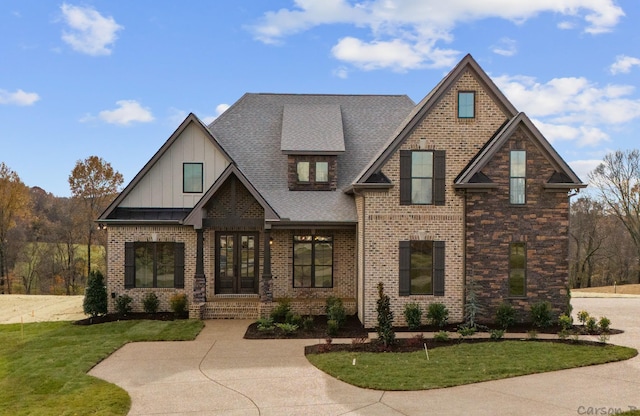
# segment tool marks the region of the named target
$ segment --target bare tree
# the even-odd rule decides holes
[[[640,150],[629,150],[627,151],[618,151],[606,155],[603,161],[590,175],[590,180],[598,190],[600,198],[605,202],[615,216],[621,221],[634,243],[636,251],[636,262],[640,266]],[[637,279],[640,284],[640,267],[637,272]]]
[[[573,288],[587,287],[591,287],[593,275],[596,271],[596,263],[597,257],[602,248],[607,237],[607,234],[602,232],[605,215],[604,206],[599,201],[595,200],[588,196],[582,196],[571,204],[570,240],[570,257],[571,261],[570,274],[570,280]]]
[[[112,168],[110,164],[97,156],[91,156],[84,160],[77,162],[68,179],[73,197],[76,198],[84,209],[80,211],[86,235],[87,247],[87,276],[91,270],[91,248],[95,227],[94,222],[98,216],[106,207],[116,195],[120,186],[123,182],[123,176]]]
[[[28,212],[29,202],[29,192],[28,187],[24,185],[17,174],[6,166],[4,162],[0,162],[0,293],[11,293],[11,285],[9,281],[9,266],[7,257],[8,233],[16,224],[17,219]]]

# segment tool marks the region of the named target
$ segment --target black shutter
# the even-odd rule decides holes
[[[174,243],[174,288],[184,288],[184,272],[185,244],[181,242],[176,242],[178,243]]]
[[[400,150],[400,205],[411,205],[411,178],[412,156],[412,151],[408,150]]]
[[[433,278],[434,296],[444,296],[445,286],[445,241],[433,241]]]
[[[434,152],[434,175],[433,200],[435,205],[445,205],[445,177],[446,173],[445,166],[445,150],[439,150]]]
[[[125,263],[125,276],[124,283],[125,289],[134,288],[135,286],[135,251],[133,242],[125,242],[125,255],[124,259]]]
[[[411,291],[411,277],[410,273],[411,267],[411,245],[410,241],[399,241],[399,296],[409,296]]]

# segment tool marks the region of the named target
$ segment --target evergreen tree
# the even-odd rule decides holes
[[[379,298],[377,302],[378,324],[377,331],[379,339],[383,342],[385,347],[387,347],[395,342],[395,333],[393,329],[393,313],[390,307],[390,301],[389,296],[384,293],[383,283],[381,281],[378,285],[378,290]]]
[[[84,312],[94,317],[101,315],[105,315],[107,312],[107,293],[102,273],[93,269],[89,275],[83,306]]]

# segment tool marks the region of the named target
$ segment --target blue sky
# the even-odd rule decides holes
[[[87,0],[66,2],[43,0],[2,0],[0,6],[0,159],[29,186],[38,186],[58,196],[70,195],[67,179],[77,160],[97,154],[123,174],[127,184],[191,111],[205,121],[211,121],[246,92],[362,94],[406,94],[418,103],[465,54],[470,52],[520,111],[525,111],[584,181],[607,152],[639,147],[640,116],[640,3],[636,0],[538,0],[534,1],[422,0],[249,0],[243,1]]]

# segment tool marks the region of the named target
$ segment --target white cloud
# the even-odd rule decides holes
[[[202,120],[205,125],[209,125],[211,123],[216,119],[230,107],[230,105],[223,103],[216,106],[216,114],[212,116],[207,116],[202,119]]]
[[[496,54],[509,57],[517,54],[517,43],[515,40],[508,38],[501,38],[497,44],[491,47],[492,51]]]
[[[134,122],[150,122],[154,120],[154,118],[151,112],[148,108],[143,108],[136,100],[120,100],[116,102],[118,108],[111,110],[105,110],[100,112],[98,116],[101,120],[111,124],[116,124],[126,126]]]
[[[590,159],[586,160],[579,160],[573,161],[568,163],[572,169],[576,174],[583,182],[587,181],[589,177],[589,173],[595,169],[601,162],[602,164],[602,159]]]
[[[349,72],[348,68],[344,67],[345,66],[340,66],[332,71],[332,74],[337,77],[342,79],[346,79],[348,78]]]
[[[596,34],[611,31],[625,12],[612,0],[543,0],[529,1],[495,0],[489,1],[467,0],[375,0],[364,2],[356,2],[348,0],[294,0],[294,6],[265,13],[256,25],[249,27],[255,38],[265,43],[273,44],[282,42],[285,37],[322,25],[343,24],[351,25],[369,30],[369,39],[343,36],[331,50],[337,59],[364,69],[392,68],[401,71],[409,69],[427,67],[445,67],[456,51],[439,48],[438,44],[452,41],[454,28],[459,24],[491,18],[504,19],[518,24],[544,13],[551,13],[568,17],[573,22],[583,22],[582,26],[587,33]],[[514,44],[507,44],[494,48],[495,52],[508,55],[516,52]],[[567,30],[570,24],[566,21],[559,25]]]
[[[611,74],[615,75],[621,73],[629,73],[634,66],[640,66],[640,59],[624,55],[620,55],[616,57],[616,61],[610,66],[610,70]]]
[[[76,51],[94,56],[103,55],[110,55],[112,51],[111,47],[117,38],[117,32],[124,27],[116,23],[113,17],[105,17],[93,8],[71,5],[64,2],[61,7],[64,21],[69,28],[63,30],[62,39]]]
[[[25,106],[29,106],[40,100],[40,96],[36,93],[29,93],[19,89],[14,92],[10,92],[2,89],[0,89],[0,104],[11,105]]]

